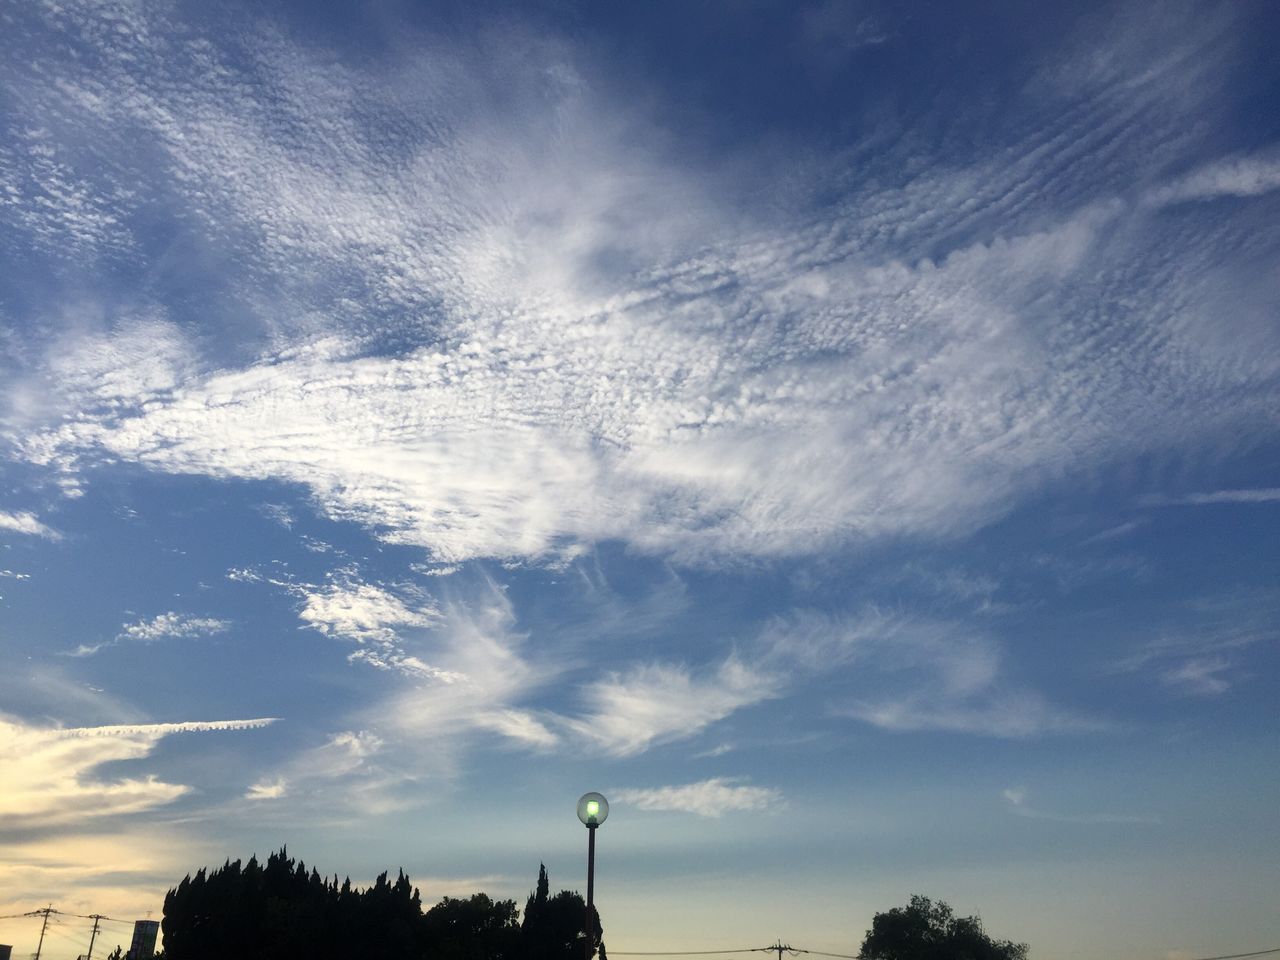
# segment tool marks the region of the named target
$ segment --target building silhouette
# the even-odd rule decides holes
[[[126,960],[150,960],[154,956],[156,943],[160,927],[160,922],[155,920],[136,920],[134,926],[133,936],[130,947],[126,955]]]

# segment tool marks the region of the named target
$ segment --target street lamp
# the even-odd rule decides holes
[[[591,960],[593,953],[594,928],[593,915],[594,862],[595,856],[595,832],[608,816],[609,806],[605,797],[597,792],[588,792],[580,798],[577,805],[577,817],[587,827],[589,837],[588,854],[587,894],[585,908],[585,960]]]

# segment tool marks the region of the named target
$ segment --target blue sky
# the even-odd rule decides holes
[[[589,788],[610,796],[597,885],[608,945],[618,952],[792,944],[852,954],[874,915],[919,892],[946,900],[1043,957],[1185,959],[1280,945],[1276,623],[1280,623],[1280,142],[1273,12],[1267,4],[645,3],[280,5],[53,0],[0,8],[0,761],[0,915],[52,904],[70,913],[144,916],[189,869],[279,847],[359,882],[403,865],[430,899],[482,890],[523,900],[544,860],[556,885],[581,886],[585,842],[572,805]],[[57,926],[51,958],[84,951],[87,924]],[[0,921],[0,939],[33,951],[36,923]]]

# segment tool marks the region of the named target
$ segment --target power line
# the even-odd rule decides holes
[[[61,917],[67,917],[116,923],[128,926],[132,926],[135,921],[125,920],[99,915],[81,915],[64,912],[50,907],[14,915],[0,915],[0,920],[22,919],[41,916],[47,913]]]
[[[50,924],[48,942],[59,941],[72,944],[78,947],[77,953],[82,953],[86,938],[84,930],[75,930],[55,921]]]
[[[682,956],[724,954],[736,954],[754,952],[772,952],[775,947],[763,947],[759,948],[752,948],[713,950],[679,951],[651,952],[629,951],[609,951],[609,956]]]
[[[652,951],[609,951],[611,956],[688,956],[722,954],[738,954],[756,952],[776,952],[780,949],[793,954],[808,954],[844,960],[861,960],[857,955],[849,955],[792,947],[785,945],[772,945],[774,946],[728,950]],[[1240,960],[1272,954],[1280,953],[1280,947],[1251,952],[1217,956],[1192,958],[1192,960]]]
[[[97,920],[122,924],[132,926],[134,921],[123,920],[115,918],[108,917],[101,915],[86,915],[62,914],[65,916],[70,916],[84,919]]]
[[[69,918],[93,920],[93,929],[89,936],[89,948],[87,957],[91,957],[101,922],[105,921],[128,926],[132,925],[130,921],[107,917],[101,914],[91,915],[72,914],[57,910],[51,904],[43,908],[21,914],[0,916],[0,920],[9,920],[42,917],[42,925],[34,960],[40,960],[47,935],[52,935],[65,943],[70,942],[79,947],[83,942],[84,932],[75,933],[63,928]]]

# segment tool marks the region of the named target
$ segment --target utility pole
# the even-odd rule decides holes
[[[97,933],[98,933],[100,920],[103,919],[103,915],[92,915],[91,917],[94,921],[93,929],[91,934],[91,938],[85,960],[92,960],[92,952]]]
[[[49,920],[50,914],[56,912],[50,904],[45,908],[31,912],[24,915],[29,916],[43,915],[43,920],[41,932],[37,949],[35,956],[35,960],[40,960],[42,949],[43,941]]]
[[[782,960],[782,955],[784,951],[791,952],[793,948],[787,944],[782,944],[779,938],[776,944],[769,947],[768,950],[776,950],[778,955],[778,960]]]

